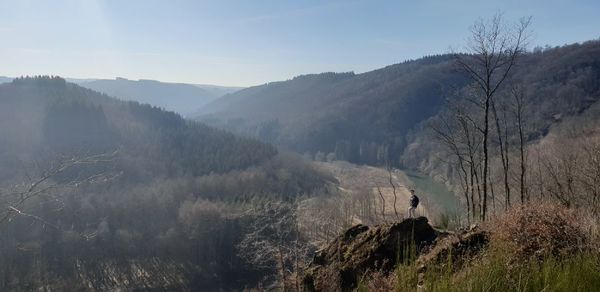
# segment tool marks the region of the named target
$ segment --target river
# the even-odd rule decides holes
[[[429,176],[418,172],[407,170],[399,170],[405,173],[408,178],[412,183],[419,198],[423,198],[430,202],[434,203],[436,208],[442,213],[449,215],[453,215],[459,212],[461,203],[454,193],[447,188],[446,185],[435,180]]]

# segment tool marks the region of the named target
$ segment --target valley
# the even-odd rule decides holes
[[[0,172],[0,291],[76,291],[413,292],[596,291],[600,285],[600,40],[598,36],[600,1],[490,1],[473,3],[442,1],[143,1],[34,1],[3,1],[0,11]]]
[[[415,189],[421,201],[416,213],[419,216],[425,216],[435,220],[442,214],[451,215],[457,213],[460,202],[442,183],[437,182],[429,176],[412,171],[405,171],[398,169],[389,170],[378,167],[363,165],[359,166],[348,162],[337,161],[335,162],[315,162],[318,168],[331,174],[338,182],[337,186],[345,195],[359,194],[371,196],[374,203],[375,209],[379,211],[381,217],[385,217],[389,220],[399,220],[407,216],[408,203],[410,198],[410,189]],[[359,217],[353,223],[363,223]],[[390,172],[392,179],[393,187],[390,182]],[[394,210],[394,201],[396,201],[396,210]]]

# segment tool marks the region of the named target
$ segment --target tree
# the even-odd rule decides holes
[[[58,226],[49,222],[37,215],[26,212],[21,208],[30,200],[37,197],[51,195],[54,191],[71,188],[75,188],[84,183],[90,183],[108,180],[114,178],[114,174],[102,171],[94,171],[88,174],[83,178],[77,176],[73,179],[69,179],[65,182],[61,182],[60,175],[72,170],[79,166],[86,165],[96,165],[112,161],[118,152],[113,153],[92,155],[77,157],[64,157],[50,163],[47,169],[42,170],[40,175],[34,178],[27,174],[24,182],[8,189],[0,192],[2,208],[5,212],[0,218],[0,224],[11,220],[12,217],[18,215],[28,217],[41,222],[46,225],[58,228]]]
[[[430,129],[434,132],[434,137],[442,143],[449,152],[450,161],[445,161],[452,166],[458,166],[457,174],[462,187],[467,209],[467,219],[470,223],[470,218],[475,216],[475,189],[474,185],[477,168],[474,165],[473,153],[477,153],[475,146],[472,142],[476,140],[470,138],[470,133],[469,124],[461,117],[459,108],[450,104],[447,107],[457,109],[449,112],[441,113],[430,125]]]
[[[521,86],[516,86],[512,88],[511,94],[514,100],[513,107],[513,111],[517,128],[519,145],[519,155],[520,163],[519,180],[521,200],[522,205],[529,198],[529,194],[528,190],[526,186],[527,168],[526,148],[525,141],[525,119],[524,115],[525,111],[525,89]]]
[[[388,175],[388,179],[389,183],[392,188],[393,196],[393,208],[396,219],[396,220],[400,221],[401,219],[397,209],[397,201],[398,197],[397,193],[396,186],[393,181],[393,169],[391,165],[387,164],[386,171],[387,169]],[[381,191],[378,188],[379,192]]]
[[[249,231],[238,246],[239,255],[255,267],[276,271],[277,278],[274,282],[284,291],[301,291],[302,272],[309,260],[310,245],[303,239],[299,231],[296,207],[292,204],[286,203],[267,203],[261,208],[254,209],[249,211],[252,223]]]
[[[477,98],[471,101],[483,114],[483,126],[480,130],[482,135],[483,161],[482,192],[483,196],[481,220],[486,220],[489,177],[489,164],[490,156],[489,152],[490,128],[490,111],[493,104],[494,98],[502,87],[517,62],[518,58],[525,50],[528,38],[528,27],[532,18],[523,18],[513,27],[507,27],[502,18],[502,14],[498,13],[491,19],[487,21],[480,19],[471,27],[471,36],[467,48],[468,54],[455,54],[457,63],[462,70],[467,73],[473,83],[474,89],[478,92]]]
[[[505,105],[502,105],[500,109],[502,116],[500,116],[499,111],[497,107],[498,102],[492,100],[491,103],[492,112],[498,141],[500,155],[502,167],[503,180],[504,184],[505,196],[505,211],[510,207],[510,203],[511,189],[509,182],[509,175],[510,161],[509,150],[510,146],[509,135],[509,131],[507,113],[507,109]]]

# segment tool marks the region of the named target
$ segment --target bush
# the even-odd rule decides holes
[[[597,291],[600,286],[600,253],[590,245],[594,240],[589,231],[594,229],[582,215],[563,206],[545,203],[537,203],[514,208],[484,226],[491,235],[491,240],[487,250],[467,260],[467,264],[457,267],[451,263],[465,258],[456,258],[456,254],[449,253],[446,264],[429,266],[425,269],[420,269],[418,262],[398,266],[396,272],[395,291]],[[385,287],[385,279],[373,280],[374,288]],[[372,291],[385,291],[375,289]]]
[[[368,284],[368,291],[393,291],[386,288],[386,284],[395,283],[395,291],[430,291],[434,292],[451,291],[502,291],[597,291],[597,287],[600,287],[600,258],[597,253],[591,251],[579,252],[568,257],[559,257],[549,256],[543,260],[517,261],[507,265],[507,259],[510,255],[501,250],[489,250],[482,256],[472,261],[466,266],[459,270],[453,270],[450,263],[456,259],[448,258],[448,265],[428,269],[424,274],[419,275],[416,262],[406,265],[400,265],[396,270],[396,278],[394,282],[390,279],[375,277]]]
[[[552,256],[540,261],[522,261],[512,265],[506,265],[506,254],[498,251],[494,251],[459,273],[451,274],[440,271],[429,273],[424,281],[425,291],[563,291],[596,291],[600,284],[600,269],[598,264],[600,259],[597,254],[586,252],[575,254],[568,258],[557,258]],[[396,289],[400,291],[414,291],[417,289]]]
[[[547,203],[538,202],[527,205],[515,207],[488,225],[492,236],[493,247],[505,250],[510,256],[520,259],[527,259],[534,256],[540,259],[550,256],[559,257],[571,255],[587,249],[589,235],[586,231],[587,227],[582,216],[578,215],[575,210],[566,208],[564,206]]]

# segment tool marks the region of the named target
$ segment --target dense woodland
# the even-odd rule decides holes
[[[477,23],[465,52],[428,57],[357,75],[350,73],[309,75],[246,89],[224,97],[208,105],[200,119],[214,125],[298,151],[317,161],[347,160],[352,162],[412,169],[426,173],[445,183],[461,197],[467,214],[462,220],[468,221],[485,219],[488,215],[501,213],[513,204],[538,199],[551,199],[566,205],[589,206],[596,211],[599,207],[597,198],[600,175],[595,164],[598,158],[597,109],[600,98],[600,42],[596,40],[559,47],[538,47],[527,51],[529,33],[527,20],[517,23],[514,30],[504,30],[499,18],[489,23]]]
[[[271,201],[294,202],[296,198],[320,192],[331,179],[294,155],[279,153],[274,147],[250,138],[243,138],[184,119],[177,114],[134,102],[123,102],[67,82],[59,77],[23,77],[0,86],[0,161],[0,185],[2,209],[0,231],[3,235],[0,253],[1,271],[0,290],[64,289],[83,287],[99,289],[140,288],[190,289],[195,287],[240,289],[247,285],[254,286],[272,271],[264,267],[252,267],[238,247],[259,215],[251,211]],[[120,275],[118,281],[110,273]]]
[[[427,133],[430,119],[443,114],[448,100],[460,99],[459,90],[468,88],[472,82],[467,74],[456,62],[456,54],[446,54],[407,61],[363,74],[343,73],[328,73],[300,76],[288,81],[274,82],[233,93],[215,101],[205,107],[199,119],[213,125],[257,138],[314,157],[321,153],[320,158],[332,152],[339,159],[375,165],[389,164],[409,168],[419,168],[423,160],[429,159],[428,147],[435,147]],[[530,129],[527,133],[527,140],[531,141],[546,134],[551,126],[562,118],[580,114],[600,98],[599,81],[600,41],[591,41],[580,44],[567,45],[560,47],[538,47],[521,55],[518,62],[511,72],[507,84],[526,84],[525,108]],[[420,140],[418,150],[407,147]]]

